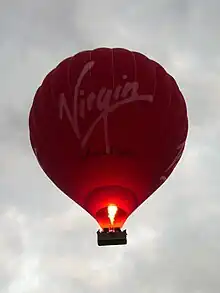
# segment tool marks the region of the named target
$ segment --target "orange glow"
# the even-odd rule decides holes
[[[103,228],[121,228],[126,220],[128,216],[128,214],[117,205],[109,204],[108,203],[105,207],[98,210],[95,216],[95,218],[103,230]],[[110,216],[112,217],[112,221],[111,222]],[[112,216],[114,216],[114,220],[113,218]],[[116,210],[117,207],[117,212]],[[110,214],[109,212],[110,209]]]
[[[108,211],[108,217],[110,220],[112,226],[114,223],[115,217],[118,210],[118,207],[115,205],[109,205],[107,209]]]
[[[102,229],[107,228],[112,228],[110,229],[118,228],[122,228],[125,222],[137,205],[136,195],[129,189],[123,187],[117,186],[105,186],[100,188],[95,189],[91,192],[90,192],[85,205],[86,210],[95,218],[99,225]]]

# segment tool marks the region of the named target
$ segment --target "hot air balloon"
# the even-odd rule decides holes
[[[127,244],[127,231],[121,229],[129,216],[152,194],[162,185],[171,174],[181,157],[184,149],[188,131],[188,123],[186,103],[174,78],[169,75],[161,65],[140,53],[120,48],[98,48],[93,50],[83,51],[65,59],[45,77],[34,98],[29,117],[29,128],[31,145],[41,168],[60,190],[84,209],[98,222],[100,228],[97,232],[98,245]]]

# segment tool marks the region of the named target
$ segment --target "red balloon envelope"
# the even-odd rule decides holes
[[[184,99],[175,81],[159,64],[140,53],[118,48],[114,49],[100,48],[90,51],[84,51],[64,60],[53,70],[46,77],[36,93],[30,113],[29,122],[31,143],[36,156],[42,168],[52,181],[67,195],[92,215],[102,228],[111,227],[121,227],[131,213],[153,193],[169,176],[180,159],[184,148],[188,130],[187,108]]]

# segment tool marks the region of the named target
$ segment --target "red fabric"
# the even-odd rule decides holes
[[[122,226],[129,215],[159,187],[169,176],[180,159],[184,148],[188,130],[187,108],[184,99],[175,81],[160,65],[141,54],[123,49],[100,48],[95,50],[81,52],[72,57],[66,59],[48,74],[36,93],[30,113],[29,122],[31,143],[37,158],[42,168],[49,177],[62,191],[86,210],[99,222],[100,226],[105,227],[109,225],[106,208],[109,203],[116,204],[119,209],[115,221],[115,226]]]

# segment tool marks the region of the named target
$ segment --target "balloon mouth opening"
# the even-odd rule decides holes
[[[121,208],[114,204],[109,204],[109,205],[98,210],[95,217],[97,221],[102,229],[107,228],[111,229],[114,228],[121,228],[126,220],[128,216],[128,214]]]

